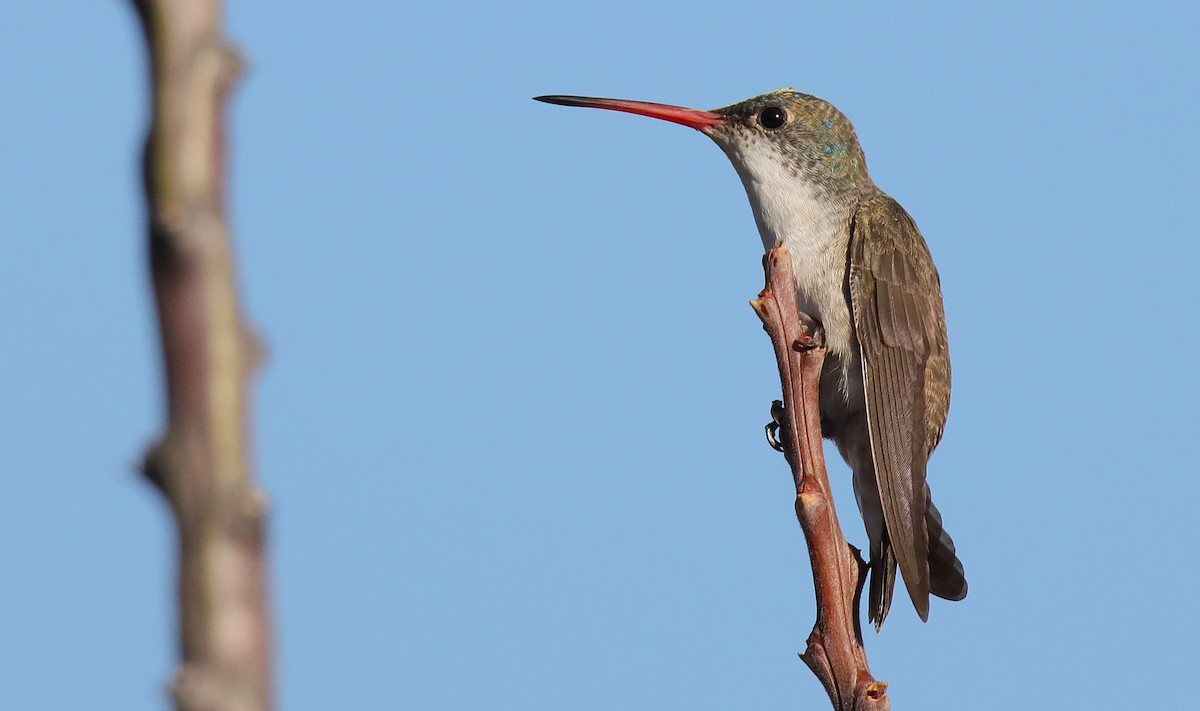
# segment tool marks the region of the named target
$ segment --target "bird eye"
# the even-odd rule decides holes
[[[787,119],[787,113],[781,108],[776,106],[772,106],[764,109],[760,114],[758,118],[760,125],[767,129],[776,129],[782,127],[785,123]]]

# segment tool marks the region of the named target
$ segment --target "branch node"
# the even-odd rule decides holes
[[[167,466],[165,460],[164,443],[160,441],[147,447],[144,453],[140,469],[143,476],[165,494],[165,481]]]
[[[887,681],[876,681],[867,685],[865,695],[869,700],[876,701],[882,699],[886,696],[888,685]]]
[[[819,493],[808,491],[802,491],[797,493],[797,505],[805,509],[811,510],[825,505],[825,497]]]
[[[257,372],[267,360],[269,354],[265,340],[259,330],[249,325],[244,325],[242,333],[243,349],[246,359],[246,367],[249,374]]]

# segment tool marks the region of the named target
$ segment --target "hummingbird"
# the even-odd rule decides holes
[[[949,600],[962,600],[967,594],[966,576],[925,481],[928,459],[942,437],[949,407],[950,367],[940,280],[927,245],[911,215],[872,181],[854,127],[843,113],[825,100],[786,87],[711,111],[641,101],[561,95],[539,96],[536,100],[553,104],[614,110],[660,119],[697,129],[717,143],[734,165],[747,193],[765,250],[784,243],[791,258],[800,310],[818,323],[827,348],[819,390],[822,435],[832,440],[853,472],[853,488],[870,544],[868,618],[879,631],[890,609],[897,567],[920,619],[928,620],[930,594]]]

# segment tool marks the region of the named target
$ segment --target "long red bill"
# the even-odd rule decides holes
[[[660,119],[699,129],[710,127],[723,122],[725,118],[719,114],[707,111],[656,103],[617,99],[558,95],[536,96],[535,100],[558,105],[597,108],[626,112]]]

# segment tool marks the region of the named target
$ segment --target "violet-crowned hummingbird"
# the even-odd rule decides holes
[[[949,406],[950,366],[939,278],[927,246],[913,219],[897,202],[876,186],[868,174],[864,155],[850,121],[827,101],[789,89],[782,89],[711,111],[629,100],[555,95],[535,97],[546,103],[624,111],[693,127],[713,139],[731,159],[746,189],[765,249],[784,242],[791,257],[800,309],[823,327],[827,353],[819,389],[823,436],[833,440],[853,472],[854,489],[870,542],[869,618],[879,630],[889,612],[897,564],[919,617],[927,620],[930,593],[949,600],[962,600],[968,591],[963,569],[926,484],[926,463],[941,437]]]

